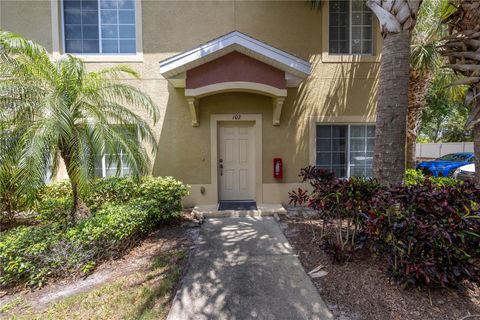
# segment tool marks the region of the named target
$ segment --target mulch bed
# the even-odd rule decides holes
[[[300,260],[307,272],[321,265],[325,266],[322,270],[329,272],[325,277],[311,279],[336,319],[347,320],[367,319],[372,320],[426,320],[430,319],[475,320],[480,320],[480,289],[476,287],[466,289],[463,293],[447,289],[428,290],[410,289],[403,289],[391,283],[385,273],[386,265],[379,257],[363,256],[342,264],[335,264],[329,256],[322,249],[318,238],[320,227],[320,221],[301,217],[285,216],[281,218],[280,224],[292,246],[297,252]]]

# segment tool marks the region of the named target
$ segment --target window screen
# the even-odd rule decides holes
[[[330,171],[335,173],[336,177],[343,178],[353,176],[359,176],[372,177],[372,172],[373,152],[375,133],[375,125],[325,125],[319,124],[316,128],[316,166]]]
[[[366,0],[329,0],[329,52],[332,54],[373,54],[373,35],[372,20],[373,18],[371,10],[366,5]]]
[[[128,54],[136,52],[135,0],[63,0],[64,22],[65,52],[74,53],[92,54],[96,53],[115,54]]]

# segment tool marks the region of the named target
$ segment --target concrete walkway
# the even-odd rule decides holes
[[[283,319],[287,320],[306,319],[334,319],[306,274],[274,218],[270,217],[245,217],[243,218],[208,219],[201,227],[199,239],[186,275],[175,297],[167,320],[214,319],[242,320],[247,319]]]

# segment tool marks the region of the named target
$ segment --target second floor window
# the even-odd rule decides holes
[[[136,52],[135,0],[63,0],[63,15],[65,48],[65,52],[69,53],[88,54],[132,54]]]
[[[371,11],[366,5],[366,0],[329,0],[329,54],[373,54],[373,32],[372,23],[373,15]]]

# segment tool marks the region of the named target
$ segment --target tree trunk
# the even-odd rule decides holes
[[[69,219],[68,224],[72,226],[76,225],[77,219],[77,214],[79,207],[79,202],[78,185],[73,178],[72,170],[70,166],[71,165],[70,160],[70,155],[65,150],[61,150],[60,154],[65,164],[67,173],[68,176],[71,184],[72,192],[72,206],[70,210]]]
[[[406,150],[406,165],[407,169],[415,169],[416,167],[416,146],[417,136],[412,133],[411,133],[407,135]]]
[[[475,124],[473,130],[474,140],[474,144],[475,164],[475,184],[480,187],[480,123],[476,123],[478,124]]]
[[[410,67],[410,31],[406,30],[399,33],[392,33],[387,35],[384,39],[381,64],[376,124],[376,136],[373,165],[374,167],[374,176],[384,185],[402,183],[404,178],[405,170],[406,126],[408,103],[409,75]]]
[[[410,71],[410,75],[408,99],[407,131],[406,154],[406,167],[413,170],[416,166],[416,149],[417,137],[420,131],[422,116],[422,112],[427,103],[427,95],[432,77],[431,73],[427,70],[423,71],[414,70],[411,66]]]
[[[79,207],[79,203],[78,188],[77,184],[73,182],[71,182],[72,192],[72,205],[69,218],[69,224],[73,226],[76,224],[77,210],[78,212]]]

